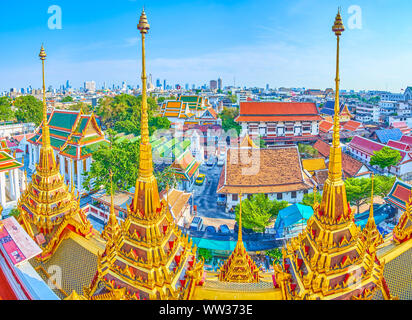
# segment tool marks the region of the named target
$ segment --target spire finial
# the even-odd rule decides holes
[[[238,242],[241,242],[242,240],[242,193],[239,194],[240,199],[239,216],[238,233]]]
[[[46,99],[45,78],[45,70],[44,63],[47,56],[42,43],[41,49],[39,55],[40,59],[42,62],[42,71],[43,91],[43,123],[42,136],[42,140],[43,144],[45,147],[50,145],[50,139],[47,121],[47,108]]]
[[[370,206],[369,219],[374,219],[373,205],[374,201],[373,199],[374,191],[374,175],[372,172],[371,179],[371,201]]]
[[[144,10],[144,6],[139,20],[139,25],[138,23],[137,27],[140,31],[140,33],[145,34],[147,33],[150,28],[150,25],[148,24],[147,17]]]

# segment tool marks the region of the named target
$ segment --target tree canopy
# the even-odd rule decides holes
[[[36,126],[40,125],[42,118],[43,114],[42,109],[43,111],[43,106],[42,102],[31,95],[27,95],[23,96],[20,96],[15,99],[14,105],[16,108],[15,114],[16,118],[19,122],[34,122]]]
[[[271,200],[263,194],[255,194],[249,199],[242,200],[242,223],[243,227],[247,229],[251,229],[256,232],[264,232],[265,228],[275,219],[279,211],[284,208],[288,206],[288,202],[282,201]],[[237,205],[235,209],[236,219],[237,223],[239,220],[239,211],[240,205]]]
[[[5,121],[12,120],[14,117],[14,113],[11,107],[11,99],[7,97],[0,97],[0,121]]]
[[[128,134],[133,133],[131,134],[140,135],[141,109],[141,103],[142,97],[138,95],[138,97],[126,94],[121,94],[113,98],[111,97],[105,97],[99,100],[99,104],[96,112],[101,118],[102,124],[108,128],[112,128],[118,132],[122,132]],[[158,106],[155,99],[151,97],[147,97],[148,106],[149,128],[149,133],[151,134],[156,130],[161,128],[166,129],[170,128],[170,121],[166,118],[161,117],[156,115],[158,111]]]
[[[239,110],[236,108],[230,108],[224,107],[222,111],[218,115],[221,120],[222,118],[222,126],[223,130],[228,131],[231,129],[235,129],[239,135],[242,127],[237,123],[233,120],[239,115]]]
[[[313,193],[308,193],[303,196],[303,198],[301,204],[306,205],[312,207],[314,204],[315,194]],[[317,202],[320,203],[322,198],[322,195],[318,192],[317,191],[316,196]]]
[[[74,100],[71,96],[67,96],[65,97],[60,101],[64,103],[67,102],[73,102]]]
[[[376,151],[375,151],[373,156],[371,157],[370,161],[370,165],[375,165],[379,166],[382,170],[388,167],[397,165],[401,159],[402,158],[399,151],[386,146],[381,149],[382,150]]]
[[[349,178],[345,180],[345,184],[347,196],[347,199],[351,205],[356,205],[358,214],[360,209],[363,204],[367,203],[368,199],[370,199],[371,189],[371,178]]]
[[[100,147],[93,155],[93,160],[90,170],[84,174],[85,178],[83,185],[85,189],[89,191],[99,189],[102,185],[108,194],[110,191],[110,171],[112,171],[113,186],[113,190],[128,190],[135,186],[136,180],[138,176],[140,140],[132,142],[128,141],[114,142],[114,131],[109,131],[109,141],[112,141],[111,145]],[[169,165],[163,170],[155,173],[158,183],[159,191],[165,189],[167,185],[174,187],[177,182],[176,178]]]
[[[82,110],[83,114],[90,114],[93,110],[92,106],[87,104],[83,102],[79,102],[79,103],[74,104],[68,107],[69,110]]]

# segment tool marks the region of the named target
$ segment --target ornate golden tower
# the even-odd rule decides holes
[[[46,58],[45,50],[42,45],[39,56],[42,62],[43,92],[43,111],[42,134],[42,145],[40,151],[39,163],[36,166],[36,171],[32,176],[32,180],[28,185],[18,202],[18,209],[20,213],[18,220],[30,236],[40,245],[43,250],[42,254],[38,258],[41,260],[47,260],[56,251],[59,245],[64,238],[64,234],[67,229],[71,230],[83,236],[87,237],[91,236],[92,230],[92,226],[79,206],[79,200],[75,197],[73,189],[70,191],[59,171],[50,142],[49,128],[47,118],[47,111],[45,89],[44,62]]]
[[[159,196],[157,182],[153,174],[153,167],[151,146],[149,140],[146,88],[145,53],[145,36],[150,28],[143,10],[138,26],[142,37],[142,104],[141,137],[139,171],[134,198],[128,210],[127,217],[120,227],[119,233],[113,237],[109,239],[103,254],[98,256],[98,270],[89,288],[85,290],[85,296],[90,299],[118,299],[120,290],[124,290],[121,298],[128,299],[191,299],[195,286],[200,282],[203,275],[203,261],[196,261],[196,246],[192,246],[192,242],[188,236],[184,235],[174,222],[172,215],[165,200],[160,201]],[[111,228],[116,229],[117,220],[113,219]]]
[[[242,238],[242,194],[240,194],[239,222],[238,231],[238,240],[235,248],[231,255],[221,267],[220,269],[219,278],[220,281],[229,282],[252,283],[259,282],[259,268],[257,268],[255,262],[251,259],[246,250]]]
[[[370,249],[371,250],[375,250],[376,248],[377,247],[383,243],[383,239],[381,234],[380,233],[377,229],[377,228],[374,217],[373,205],[374,185],[374,177],[372,174],[371,185],[371,201],[368,220],[363,230],[362,231],[362,239],[369,245]]]
[[[410,197],[409,196],[409,201],[406,201],[406,207],[405,211],[401,216],[398,222],[398,223],[393,230],[393,237],[395,242],[399,244],[409,240],[412,239],[412,193]]]
[[[376,290],[382,290],[383,296],[387,299],[391,298],[386,285],[384,285],[383,270],[384,266],[378,260],[375,250],[371,252],[369,244],[362,240],[362,231],[355,225],[354,216],[347,201],[345,187],[342,177],[342,156],[340,147],[339,122],[339,41],[344,28],[339,11],[332,29],[337,38],[335,109],[333,136],[333,141],[330,150],[329,176],[325,183],[322,198],[320,205],[314,204],[314,214],[308,221],[306,229],[297,237],[292,239],[283,250],[283,262],[281,266],[274,265],[276,282],[280,288],[284,299],[326,299],[330,300],[339,299],[371,299]]]

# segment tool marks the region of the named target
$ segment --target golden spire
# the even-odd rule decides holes
[[[238,244],[241,243],[242,243],[243,246],[242,235],[242,193],[240,193],[239,196],[240,196],[239,213],[239,217],[238,234]]]
[[[111,198],[110,211],[108,221],[102,233],[102,237],[107,240],[113,240],[117,235],[119,231],[119,226],[114,207],[114,195],[112,178],[113,174],[111,170],[110,169],[110,174],[111,192],[110,190]]]
[[[220,268],[219,279],[220,281],[229,282],[254,283],[259,282],[259,269],[256,265],[254,261],[249,256],[243,243],[242,236],[242,193],[240,193],[239,215],[238,230],[238,240],[236,246],[234,250],[230,256]]]
[[[340,110],[339,93],[340,95],[339,87],[340,83],[339,72],[339,51],[340,37],[344,29],[344,28],[340,14],[340,10],[339,10],[336,17],[332,29],[335,34],[337,38],[336,68],[335,87],[335,96],[334,117],[333,138],[331,150],[329,172],[329,177],[332,182],[338,182],[342,180],[342,166],[341,161],[340,136],[340,123],[339,114]]]
[[[40,152],[40,159],[39,163],[40,167],[44,170],[49,170],[55,167],[55,161],[53,151],[50,142],[50,134],[48,125],[47,120],[47,107],[46,100],[45,77],[45,61],[47,56],[44,49],[42,44],[41,50],[39,56],[42,63],[42,71],[43,93],[43,115],[42,138],[42,146]]]
[[[367,220],[374,221],[373,202],[374,203],[373,197],[374,193],[374,175],[372,172],[371,181],[371,201],[370,206],[369,219]]]
[[[143,215],[153,213],[155,213],[160,206],[160,202],[157,183],[153,173],[153,168],[152,151],[149,139],[147,103],[147,83],[145,60],[145,37],[150,27],[147,21],[146,15],[143,9],[137,28],[140,30],[142,38],[142,90],[141,113],[141,138],[139,160],[139,172],[136,184],[135,192],[131,208],[133,212],[139,212]]]

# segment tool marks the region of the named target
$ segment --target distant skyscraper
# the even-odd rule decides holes
[[[266,91],[269,91],[269,84],[266,84]]]
[[[187,82],[185,85],[185,89],[188,90],[189,90],[189,84]]]
[[[222,90],[223,86],[222,88],[222,79],[220,78],[218,78],[217,83],[218,90]]]
[[[159,88],[161,87],[161,83],[160,79],[157,79],[156,82],[156,87]]]
[[[163,84],[163,89],[166,90],[167,89],[166,80],[165,78]]]
[[[216,90],[217,88],[217,81],[215,80],[211,80],[210,83],[210,90]]]
[[[96,86],[95,81],[86,81],[84,84],[84,90],[87,92],[95,92],[96,90]]]
[[[70,84],[68,79],[66,82],[65,90],[66,88],[66,90],[70,88]]]

